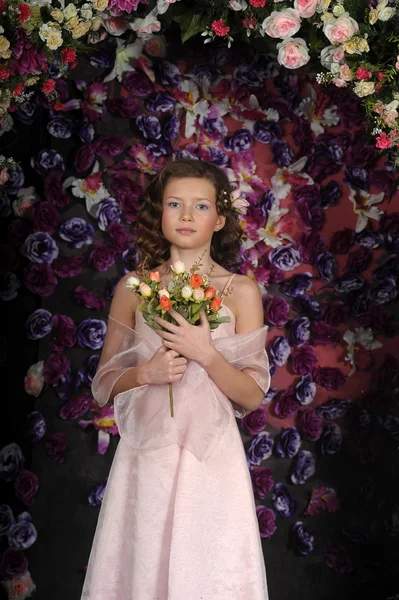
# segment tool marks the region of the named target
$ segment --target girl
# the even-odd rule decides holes
[[[98,369],[92,385],[93,394],[99,405],[115,402],[115,416],[120,434],[120,441],[112,464],[95,534],[81,600],[268,600],[265,569],[250,475],[242,442],[235,418],[241,417],[260,406],[270,385],[269,366],[265,346],[267,327],[263,325],[263,305],[258,285],[250,277],[231,274],[225,267],[235,266],[240,247],[241,229],[231,201],[231,189],[226,175],[214,165],[197,160],[184,159],[169,163],[151,182],[145,194],[145,204],[139,217],[137,247],[141,256],[135,273],[129,273],[118,282],[110,310],[107,332]],[[222,303],[221,313],[230,316],[230,321],[211,331],[204,313],[198,326],[191,324],[175,311],[170,311],[178,326],[158,318],[162,330],[152,330],[137,309],[140,300],[126,286],[126,278],[139,272],[146,258],[148,268],[159,271],[165,287],[171,278],[170,265],[182,260],[187,270],[205,252],[199,274],[205,274],[213,263],[210,284],[228,297],[228,304]],[[175,418],[169,414],[168,382],[173,382]]]

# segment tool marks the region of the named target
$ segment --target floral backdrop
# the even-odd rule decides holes
[[[315,75],[284,69],[273,53],[259,53],[248,45],[213,45],[208,54],[194,42],[183,50],[174,40],[157,35],[118,54],[119,41],[101,46],[80,60],[69,83],[53,72],[58,98],[56,107],[44,97],[27,98],[13,113],[14,127],[3,138],[15,155],[14,133],[28,137],[33,152],[20,147],[21,160],[8,168],[8,178],[0,188],[0,211],[3,233],[0,293],[5,310],[15,317],[14,305],[21,308],[16,326],[25,338],[0,359],[5,370],[24,351],[24,377],[9,380],[16,389],[22,384],[20,419],[0,449],[0,479],[6,502],[0,506],[0,574],[4,593],[10,598],[51,597],[62,579],[57,598],[78,598],[92,538],[118,437],[112,407],[97,408],[90,392],[106,330],[107,313],[118,279],[136,266],[135,225],[145,184],[168,161],[180,157],[203,158],[225,169],[234,188],[239,188],[251,205],[240,219],[244,233],[242,273],[258,280],[263,300],[272,383],[261,407],[237,423],[240,427],[252,481],[272,600],[289,600],[301,585],[308,598],[388,598],[399,591],[395,585],[399,563],[398,410],[399,368],[398,352],[399,212],[398,194],[391,196],[395,175],[393,163],[365,138],[365,118],[358,99],[345,88],[320,86]]]

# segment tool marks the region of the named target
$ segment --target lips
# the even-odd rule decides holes
[[[196,230],[194,230],[190,228],[181,228],[177,230],[178,232],[185,233],[192,233]]]

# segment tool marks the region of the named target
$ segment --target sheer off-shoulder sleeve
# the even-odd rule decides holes
[[[173,383],[174,405],[174,418],[170,414],[168,384],[154,384],[137,387],[117,394],[114,399],[114,414],[121,438],[133,448],[145,451],[175,444],[186,447],[201,461],[207,459],[222,438],[233,415],[231,402],[196,361],[188,361],[187,368],[181,380]],[[114,385],[126,370],[148,361],[162,344],[162,339],[146,324],[142,315],[137,311],[135,329],[129,328],[110,317],[108,329],[98,369],[92,384],[92,392],[97,402],[103,406],[109,399]],[[243,369],[254,378],[263,391],[268,389],[269,375],[265,345],[267,326],[251,332],[220,337],[213,340],[214,347],[238,369]]]

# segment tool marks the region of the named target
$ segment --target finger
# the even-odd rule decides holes
[[[179,325],[183,325],[186,321],[182,315],[173,309],[169,309],[171,310],[167,311],[174,319]],[[173,326],[176,327],[178,326]]]
[[[176,332],[178,328],[179,327],[165,320],[160,317],[156,317],[155,319],[154,317],[154,321],[165,329],[170,330],[168,331]]]

